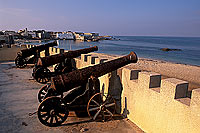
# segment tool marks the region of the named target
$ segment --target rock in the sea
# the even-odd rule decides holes
[[[165,48],[160,49],[163,51],[181,51],[181,49],[175,49]]]

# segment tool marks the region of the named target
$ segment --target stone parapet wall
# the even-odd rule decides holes
[[[200,132],[200,89],[193,89],[191,99],[187,97],[188,86],[188,82],[173,78],[170,78],[161,80],[161,75],[157,73],[151,72],[144,72],[138,69],[129,69],[130,67],[123,67],[122,71],[118,70],[105,75],[99,78],[101,86],[101,92],[108,93],[112,95],[116,99],[118,107],[116,112],[121,112],[121,114],[129,119],[136,124],[142,129],[147,132],[171,132]],[[76,59],[77,68],[81,68],[104,62],[108,60],[114,59],[114,57],[94,53],[92,54],[85,54],[81,56],[81,59]]]
[[[64,49],[57,48],[53,47],[49,47],[48,51],[49,53],[49,55],[53,55],[62,53],[64,50]],[[41,51],[40,54],[41,57],[45,57],[45,50],[43,51]],[[37,46],[38,45],[28,45],[27,43],[26,48],[29,48]]]
[[[121,113],[125,117],[126,117],[136,124],[143,130],[146,132],[164,132],[168,133],[175,132],[181,132],[200,133],[200,88],[192,90],[191,98],[187,98],[188,82],[173,78],[170,78],[161,80],[161,75],[157,73],[151,72],[145,72],[138,69],[131,69],[130,65],[129,65],[107,74],[103,76],[99,77],[100,81],[100,88],[102,93],[106,94],[110,94],[116,99],[117,105],[117,113]],[[119,57],[117,56],[111,56],[103,54],[92,53],[88,54],[82,54],[80,58],[75,59],[77,68],[82,68],[105,62]],[[10,48],[6,48],[11,51],[6,51],[4,47],[0,49],[0,57],[5,57],[5,54],[9,54],[7,60],[13,60],[16,56],[17,51],[19,52],[23,47],[29,48],[34,46],[30,45],[26,45],[21,47],[14,46]],[[49,47],[49,55],[60,54],[58,53],[67,52],[67,51],[62,49]],[[45,57],[45,52],[41,52],[41,57]]]
[[[122,105],[123,113],[132,121],[145,131],[150,132],[200,132],[200,89],[193,89],[191,99],[186,97],[188,89],[188,82],[173,78],[169,78],[167,79],[161,80],[161,75],[156,73],[150,72],[140,72],[137,70],[133,70],[124,68],[122,72],[122,82],[123,86],[122,99]],[[135,79],[133,78],[135,75],[139,75]]]

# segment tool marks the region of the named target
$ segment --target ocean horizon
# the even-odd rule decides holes
[[[72,50],[90,47],[93,46],[98,46],[99,48],[98,52],[96,53],[101,53],[117,55],[125,55],[131,52],[132,51],[136,52],[139,58],[147,58],[166,61],[171,62],[185,64],[200,66],[200,37],[171,37],[165,36],[167,37],[161,36],[112,36],[116,39],[112,40],[104,40],[97,42],[87,42],[68,40],[58,40],[58,46],[56,47],[61,48],[67,50]],[[179,49],[182,51],[170,51],[166,52],[161,50],[162,48]]]

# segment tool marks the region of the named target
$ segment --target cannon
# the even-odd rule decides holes
[[[71,72],[59,75],[52,77],[52,81],[49,89],[44,97],[44,99],[39,105],[37,113],[39,121],[43,124],[47,126],[57,126],[62,124],[67,118],[70,111],[75,111],[76,114],[86,113],[94,120],[103,120],[103,121],[111,119],[114,114],[116,106],[116,103],[113,97],[109,94],[106,95],[100,92],[100,85],[98,77],[102,76],[117,69],[126,65],[130,63],[136,63],[138,59],[137,60],[137,56],[133,51],[129,55],[113,60],[107,62],[84,68],[75,70]]]
[[[34,64],[40,56],[40,52],[44,50],[48,50],[49,48],[50,47],[57,46],[57,45],[56,41],[52,42],[46,44],[33,47],[28,49],[24,49],[17,53],[17,57],[15,59],[15,63],[18,68],[22,68],[26,67],[27,64]],[[31,57],[32,56],[34,57]]]
[[[90,52],[97,51],[98,49],[98,47],[96,46],[88,48],[78,50],[70,51],[60,54],[58,54],[41,58],[39,58],[36,64],[34,69],[33,70],[32,76],[36,79],[37,82],[42,83],[47,83],[50,79],[50,78],[59,74],[64,73],[71,72],[71,71],[76,69],[73,64],[73,63],[72,59],[77,57],[81,55],[82,54],[86,54]],[[47,68],[50,66],[55,65],[53,64],[57,64],[54,69],[54,72],[52,72]]]

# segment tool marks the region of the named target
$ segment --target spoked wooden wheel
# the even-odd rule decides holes
[[[51,84],[52,83],[48,83],[42,87],[41,88],[38,93],[38,101],[41,102],[46,98],[47,97],[45,97]]]
[[[54,72],[56,73],[60,73],[62,70],[62,68],[60,64],[57,64],[54,68]]]
[[[33,69],[33,74],[37,69],[35,66]]]
[[[88,115],[94,120],[100,120],[104,121],[109,120],[111,119],[115,112],[116,107],[116,103],[114,99],[113,99],[111,95],[108,95],[106,96],[101,93],[96,93],[96,94],[92,96],[88,103],[87,108]]]
[[[15,62],[16,66],[19,68],[23,68],[27,66],[26,59],[24,59],[20,57],[16,57]]]
[[[43,84],[47,83],[50,79],[50,70],[47,68],[45,68],[41,67],[43,68],[38,68],[34,73],[34,75],[33,73],[35,80],[36,78],[36,81]]]
[[[37,69],[36,67],[33,68],[32,77],[35,78],[35,73]]]
[[[62,100],[62,99],[58,97],[52,96],[53,97],[49,97],[45,99],[45,100],[41,102],[38,108],[38,118],[42,124],[43,124],[47,126],[53,127],[61,125],[67,118],[69,113],[65,104]]]

